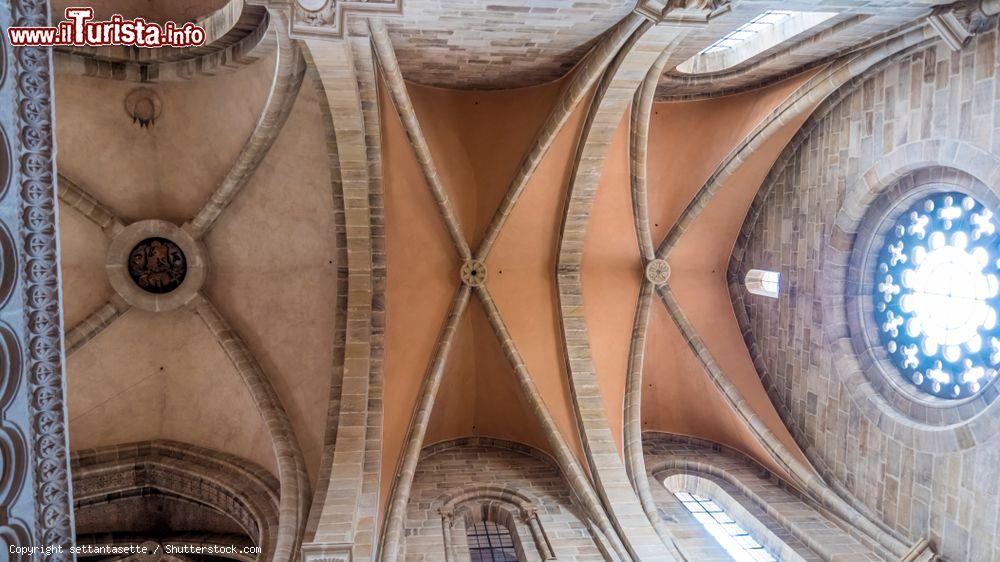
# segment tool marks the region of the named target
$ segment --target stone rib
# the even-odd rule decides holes
[[[129,311],[131,307],[120,297],[116,294],[106,303],[75,326],[65,332],[65,353],[67,358],[98,335],[115,321]]]
[[[386,301],[387,263],[381,152],[381,125],[378,101],[375,57],[369,36],[350,37],[352,59],[361,105],[365,138],[365,165],[368,172],[372,273],[371,302],[371,344],[368,405],[365,432],[365,452],[362,483],[354,549],[354,557],[373,560],[381,514],[379,510],[383,416],[383,369],[386,320]]]
[[[713,174],[699,190],[659,246],[656,255],[666,260],[677,243],[712,198],[750,156],[758,149],[775,133],[803,112],[808,110],[845,84],[885,58],[911,47],[936,38],[935,32],[924,23],[894,36],[855,55],[845,57],[810,79],[776,108],[723,159]]]
[[[424,176],[432,192],[440,214],[463,262],[471,259],[471,251],[462,232],[458,219],[453,210],[415,111],[397,61],[387,30],[381,20],[369,20],[372,41],[382,70],[382,75],[397,111],[404,125],[407,136],[419,162]]]
[[[609,424],[591,355],[581,284],[581,266],[587,225],[608,152],[627,108],[655,64],[665,61],[664,54],[676,40],[679,30],[668,27],[645,26],[637,32],[608,69],[593,102],[578,152],[561,234],[557,271],[558,292],[563,333],[574,406],[589,465],[602,501],[626,546],[635,558],[645,560],[676,560],[676,549],[663,548],[674,543],[662,541],[643,509],[628,477]]]
[[[680,560],[689,560],[678,548],[677,542],[661,517],[647,476],[642,438],[641,408],[643,381],[643,368],[653,290],[653,285],[647,280],[643,280],[638,297],[632,332],[624,405],[624,430],[623,435],[626,472],[638,497],[642,508],[657,534],[673,556]]]
[[[377,107],[374,103],[374,69],[369,50],[363,45],[355,47],[347,40],[330,41],[306,40],[303,55],[321,90],[320,104],[326,118],[329,153],[334,189],[342,192],[346,238],[347,288],[343,374],[341,382],[340,410],[337,414],[335,446],[332,451],[325,488],[317,489],[315,509],[310,518],[316,521],[315,533],[304,542],[303,554],[306,561],[331,555],[343,558],[361,557],[360,548],[370,549],[376,518],[377,500],[368,501],[370,488],[377,485],[379,430],[381,417],[380,342],[383,329],[381,293],[384,289],[384,232],[382,228],[380,183],[381,179]]]
[[[679,549],[676,541],[660,515],[646,475],[642,438],[641,412],[644,357],[650,314],[653,285],[645,278],[641,285],[634,318],[626,384],[623,437],[625,469],[642,508],[657,534],[676,559],[687,560]],[[686,34],[682,32],[669,47],[664,50],[650,68],[632,102],[630,117],[630,166],[633,218],[639,250],[644,262],[654,259],[656,250],[649,225],[647,184],[648,140],[651,110],[663,69],[679,43]]]
[[[725,398],[742,423],[755,435],[775,460],[811,498],[865,534],[884,550],[896,557],[902,557],[910,549],[876,522],[870,519],[842,498],[810,467],[800,461],[781,441],[746,401],[739,390],[730,382],[693,326],[689,321],[667,285],[663,285],[657,289],[667,311],[677,326],[689,348],[698,360],[714,385]]]
[[[784,59],[804,53],[835,36],[849,31],[872,16],[865,14],[859,14],[853,16],[819,32],[795,42],[780,50],[764,57],[753,56],[748,64],[741,63],[732,68],[716,72],[685,74],[673,69],[663,73],[658,81],[659,98],[671,96],[671,88],[700,87],[710,88],[713,86],[717,87],[724,81],[751,74],[767,66],[779,63]],[[866,41],[858,47],[852,48],[848,52],[855,52],[874,41]],[[837,58],[844,56],[847,52],[839,52]]]
[[[558,463],[570,487],[579,499],[596,526],[607,539],[621,560],[641,559],[633,556],[621,541],[598,496],[583,469],[577,461],[544,403],[523,360],[518,351],[497,307],[485,285],[480,285],[475,288],[493,330],[502,347],[516,377],[520,390],[530,403],[532,411],[540,422],[544,433]]]
[[[302,452],[289,418],[270,380],[237,332],[232,328],[215,307],[204,295],[199,295],[190,305],[200,316],[226,354],[241,377],[268,429],[277,461],[280,493],[278,529],[274,553],[274,560],[293,560],[297,555],[305,518],[303,512],[309,496],[309,485]]]
[[[681,32],[669,48],[665,49],[651,66],[633,100],[630,115],[630,168],[634,224],[640,252],[644,261],[655,259],[655,247],[649,227],[647,184],[647,165],[648,155],[647,150],[651,109],[665,64],[674,52],[674,48],[686,34]]]
[[[185,227],[196,239],[204,236],[224,210],[248,182],[266,155],[284,126],[302,83],[305,67],[302,55],[297,43],[288,36],[286,17],[278,10],[269,13],[278,35],[278,54],[273,81],[265,107],[258,122],[226,176],[198,213]]]
[[[607,32],[575,71],[558,104],[551,112],[542,126],[532,146],[524,157],[503,200],[493,216],[475,256],[477,260],[485,261],[513,208],[550,146],[576,106],[592,88],[608,65],[635,31],[641,27],[648,27],[652,24],[643,17],[633,12],[620,21],[617,25]]]
[[[123,223],[110,209],[102,204],[88,192],[61,174],[58,174],[58,197],[62,203],[79,211],[82,215],[102,229],[109,238],[123,228]]]
[[[408,506],[411,488],[432,412],[443,375],[445,366],[458,325],[471,296],[471,287],[462,284],[451,303],[445,324],[438,338],[431,362],[428,366],[421,388],[417,404],[408,430],[405,449],[400,467],[397,471],[395,483],[390,495],[390,503],[380,559],[384,562],[393,562],[398,559],[404,536],[407,504]]]

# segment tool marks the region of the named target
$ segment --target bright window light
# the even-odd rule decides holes
[[[677,67],[679,72],[692,74],[718,72],[737,65],[761,53],[834,17],[837,13],[827,12],[807,12],[783,10],[769,10],[762,13],[715,42]]]
[[[779,294],[780,273],[775,271],[762,270],[758,269],[752,269],[747,272],[745,279],[745,284],[748,291],[752,294],[764,296],[772,298],[778,298]]]
[[[874,287],[875,315],[882,343],[905,379],[923,391],[941,398],[963,398],[976,394],[995,378],[1000,367],[1000,327],[998,317],[1000,281],[999,238],[993,212],[971,196],[958,192],[942,192],[922,198],[901,215],[888,233],[878,258]]]
[[[710,499],[684,492],[676,492],[674,495],[695,518],[713,537],[722,546],[735,562],[777,562],[776,558],[768,551],[751,535],[728,515],[720,506]]]

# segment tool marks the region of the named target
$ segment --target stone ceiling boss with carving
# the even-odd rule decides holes
[[[3,560],[356,562],[483,561],[773,561],[1000,562],[1000,233],[1000,0],[185,0],[179,2],[10,0],[0,10],[0,366],[0,543]],[[155,47],[26,37],[24,29],[71,29],[70,7],[92,8],[92,20],[200,30],[200,43]]]

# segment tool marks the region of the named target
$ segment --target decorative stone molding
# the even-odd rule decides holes
[[[556,104],[544,123],[532,146],[525,155],[505,195],[493,216],[474,258],[485,261],[519,198],[544,156],[555,140],[556,136],[577,106],[589,93],[616,56],[634,33],[641,28],[650,25],[641,15],[633,13],[623,19],[603,36],[587,57],[578,66],[563,93],[560,102]]]
[[[675,245],[708,204],[708,202],[741,166],[745,160],[778,130],[804,111],[810,110],[842,86],[893,55],[927,43],[933,36],[933,32],[925,27],[918,27],[890,37],[857,53],[852,53],[836,61],[813,77],[773,110],[729,153],[695,195],[671,228],[657,250],[657,257],[667,258]]]
[[[715,18],[731,10],[730,0],[645,0],[638,3],[633,12],[639,14],[655,24],[666,23],[673,25],[703,25]]]
[[[303,562],[352,562],[353,558],[352,553],[352,545],[348,544],[318,543],[303,544],[302,551]]]
[[[561,127],[630,34],[642,24],[642,18],[634,15],[626,18],[602,39],[583,63],[564,92],[562,101],[556,105],[524,159],[503,200],[493,217],[474,259],[468,260],[468,246],[442,188],[410,101],[385,29],[379,24],[371,24],[371,36],[388,88],[405,127],[459,256],[466,266],[459,276],[464,280],[456,298],[464,302],[463,291],[474,287],[517,375],[520,386],[538,417],[571,485],[582,499],[594,524],[603,528],[614,548],[625,555],[617,535],[613,530],[588,479],[576,461],[537,392],[492,300],[485,288],[485,259],[519,197]],[[436,373],[443,362],[451,336],[446,336],[446,326],[428,370],[408,434],[403,460],[390,495],[390,514],[383,532],[381,560],[393,562],[399,554],[403,536],[403,519],[413,472],[422,442],[422,436],[436,393]],[[455,299],[448,319],[454,319],[458,303]]]
[[[146,311],[159,312],[173,310],[188,305],[198,294],[207,276],[208,260],[204,247],[183,229],[167,221],[155,220],[145,220],[133,223],[121,230],[110,242],[106,258],[105,266],[111,285],[119,296],[129,305]],[[136,248],[144,241],[156,238],[172,242],[183,254],[186,265],[186,272],[183,279],[175,289],[162,293],[151,292],[140,287],[130,274],[130,261]]]
[[[939,559],[926,538],[921,538],[905,556],[899,562],[933,562]]]
[[[931,15],[927,16],[927,22],[931,25],[948,47],[954,51],[958,51],[962,48],[972,35],[966,25],[961,21],[953,8],[949,6],[942,6],[934,9]]]
[[[547,453],[523,444],[487,437],[471,437],[437,443],[423,448],[407,512],[405,545],[407,562],[462,562],[470,559],[467,532],[477,522],[492,521],[509,529],[522,544],[517,559],[526,562],[541,562],[548,552],[558,552],[560,560],[623,560],[611,551],[600,547],[597,543],[610,544],[601,534],[587,532],[595,527],[565,480],[559,467]],[[532,518],[537,518],[538,527],[534,532]]]
[[[966,45],[971,37],[983,29],[980,25],[981,21],[1000,13],[1000,0],[961,0],[955,3],[935,7],[925,20],[952,51],[959,51]]]
[[[467,261],[461,266],[460,277],[463,284],[470,287],[477,287],[485,283],[487,275],[486,265],[481,261],[473,259]]]
[[[121,220],[106,206],[101,203],[86,190],[59,173],[58,178],[58,196],[61,203],[73,208],[104,231],[106,236],[113,237],[124,227]]]
[[[267,470],[242,458],[184,443],[159,440],[76,451],[71,457],[76,510],[100,510],[109,505],[137,494],[145,494],[150,490],[191,501],[216,511],[235,521],[262,551],[261,560],[272,560],[278,525],[279,484]]]
[[[370,25],[372,43],[377,54],[382,76],[393,100],[393,104],[403,124],[439,211],[459,256],[468,263],[471,258],[470,250],[443,184],[410,98],[406,84],[399,67],[387,30],[382,22],[371,20]],[[482,280],[485,281],[485,265],[480,263],[483,275]],[[465,269],[463,264],[463,281]]]
[[[90,341],[116,320],[130,310],[131,306],[116,294],[106,303],[75,326],[65,331],[65,352],[68,357]]]
[[[664,259],[653,259],[648,262],[646,266],[645,273],[646,280],[653,284],[655,286],[660,286],[666,283],[669,279],[671,270],[669,264]]]
[[[293,2],[291,27],[290,31],[294,37],[302,39],[313,37],[341,38],[345,36],[347,31],[345,23],[348,15],[353,14],[373,16],[384,16],[401,14],[403,9],[403,0],[297,0]]]
[[[657,257],[668,258],[670,252],[715,194],[733,175],[745,159],[779,129],[801,112],[810,110],[841,87],[892,56],[929,43],[934,33],[924,26],[907,30],[858,52],[845,56],[814,76],[783,102],[731,151],[695,196],[670,230],[657,251]],[[814,499],[833,511],[837,516],[852,522],[885,550],[899,557],[909,548],[900,540],[898,532],[884,523],[834,479],[818,477],[814,469],[791,454],[748,407],[737,389],[729,382],[666,285],[658,291],[671,316],[714,383],[777,462],[786,468],[788,475]]]
[[[133,89],[126,97],[124,105],[127,114],[133,119],[133,123],[137,124],[142,128],[147,128],[153,125],[162,112],[162,103],[159,97],[154,90],[144,87]]]
[[[0,51],[0,97],[7,101],[0,108],[0,271],[0,466],[0,542],[7,546],[62,546],[65,552],[48,558],[55,562],[74,559],[68,550],[74,543],[71,488],[68,475],[68,451],[57,222],[54,132],[52,93],[53,89],[50,49],[39,47],[12,48],[6,45]],[[49,4],[44,0],[15,0],[0,7],[0,27],[49,25]]]
[[[454,524],[458,514],[464,514],[466,528],[480,521],[491,521],[507,527],[513,536],[516,547],[522,555],[528,555],[520,532],[525,526],[531,537],[538,556],[541,560],[555,559],[555,554],[538,517],[537,501],[521,491],[514,488],[472,485],[467,487],[460,493],[443,499],[445,503],[437,510],[442,518],[446,552],[450,554],[448,560],[456,560],[450,529]]]

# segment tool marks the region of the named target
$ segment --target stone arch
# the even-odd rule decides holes
[[[739,499],[726,490],[726,483],[740,485],[735,479],[725,479],[720,483],[716,477],[697,469],[677,467],[663,470],[653,476],[672,493],[687,492],[709,498],[722,507],[733,519],[771,552],[776,553],[780,559],[790,562],[804,562],[804,558],[776,534],[774,529],[765,524],[748,510]],[[746,499],[767,506],[759,496],[748,490]]]
[[[1000,161],[999,157],[963,141],[933,138],[903,144],[881,158],[847,187],[846,196],[836,216],[824,248],[821,284],[825,335],[838,359],[833,362],[835,374],[841,379],[848,394],[868,420],[887,434],[896,436],[906,445],[930,452],[949,453],[965,450],[987,441],[1000,429],[996,421],[997,388],[995,384],[970,399],[931,406],[919,404],[882,383],[886,367],[879,357],[880,348],[868,344],[865,337],[865,311],[859,295],[863,290],[866,249],[877,236],[878,217],[888,212],[894,203],[935,183],[954,185],[972,193],[995,209],[1000,202]]]
[[[691,525],[683,522],[690,517],[671,492],[686,491],[706,496],[717,502],[744,528],[781,560],[835,560],[837,556],[850,554],[858,556],[874,554],[865,544],[864,536],[848,522],[838,519],[795,488],[743,453],[715,443],[695,438],[656,432],[645,432],[644,437],[644,454],[654,499],[678,537],[691,539]],[[679,546],[682,551],[692,548],[692,542],[681,540]]]
[[[528,493],[517,488],[506,486],[471,486],[450,496],[437,511],[441,516],[446,549],[446,556],[449,561],[464,559],[460,554],[468,552],[468,545],[462,545],[460,537],[466,537],[468,528],[478,522],[491,522],[504,527],[510,532],[520,560],[530,561],[555,559],[555,554],[538,516],[538,502]]]
[[[607,540],[594,533],[596,526],[574,494],[558,464],[547,454],[525,444],[489,437],[465,437],[429,445],[423,449],[415,471],[412,491],[407,506],[404,540],[399,546],[408,560],[468,560],[467,529],[477,522],[493,522],[511,530],[520,560],[532,562],[554,559],[557,554],[559,560],[594,559],[613,552]]]
[[[71,456],[74,494],[74,506],[79,518],[78,531],[87,534],[87,520],[111,519],[117,508],[128,509],[128,503],[136,498],[156,498],[173,506],[182,506],[188,516],[203,517],[205,521],[221,528],[218,533],[223,541],[237,542],[241,533],[250,539],[246,546],[260,546],[262,560],[273,560],[278,533],[279,489],[276,479],[264,469],[238,457],[184,443],[157,440],[78,451]],[[106,528],[96,525],[80,542],[114,542],[119,530]],[[162,543],[180,540],[190,544],[192,537],[168,533],[159,537],[147,537]],[[139,538],[133,531],[125,529],[132,544]],[[234,529],[243,531],[239,533],[225,532]],[[199,534],[198,541],[208,535]]]

